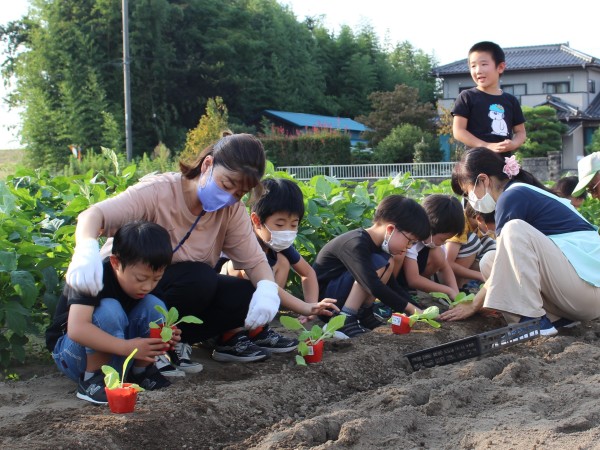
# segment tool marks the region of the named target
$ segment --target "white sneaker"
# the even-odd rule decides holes
[[[172,364],[168,355],[161,355],[156,357],[156,360],[155,364],[161,374],[166,377],[185,377],[185,372],[179,369]]]
[[[203,366],[199,363],[191,360],[192,347],[187,343],[180,342],[175,345],[175,350],[169,353],[171,357],[171,363],[177,368],[181,371],[188,373],[198,373],[203,370]]]

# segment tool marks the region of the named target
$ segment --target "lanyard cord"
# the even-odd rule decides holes
[[[173,251],[174,254],[187,240],[198,223],[201,218],[206,212],[204,209],[197,217],[195,221],[190,228],[186,234],[177,245]]]

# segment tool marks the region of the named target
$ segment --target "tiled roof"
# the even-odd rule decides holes
[[[597,119],[600,118],[600,95],[599,93],[590,104],[586,110],[585,113],[589,116]]]
[[[324,128],[344,130],[362,132],[368,130],[368,127],[351,119],[331,116],[325,116],[302,113],[268,110],[264,110],[266,114],[275,117],[297,127]]]
[[[556,109],[558,119],[563,121],[576,120],[591,120],[595,121],[600,120],[600,95],[596,96],[596,97],[585,111],[583,111],[576,107],[564,101],[560,97],[549,95],[546,96],[546,101],[536,106],[548,105]]]
[[[600,69],[600,59],[591,56],[573,49],[566,44],[553,44],[547,45],[505,48],[504,50],[506,58],[506,71],[561,68],[589,66],[591,65]],[[455,62],[434,68],[431,72],[437,77],[441,77],[449,75],[469,74],[468,59],[466,58]]]

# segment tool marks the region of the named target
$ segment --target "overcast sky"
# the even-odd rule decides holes
[[[277,0],[281,4],[289,6],[300,22],[307,16],[322,16],[326,27],[336,34],[344,23],[355,29],[363,24],[370,24],[376,31],[382,41],[386,39],[392,43],[408,41],[416,48],[434,56],[440,66],[464,58],[470,46],[478,41],[489,40],[496,42],[503,47],[512,47],[564,43],[569,43],[572,48],[600,59],[600,39],[595,31],[600,13],[600,0],[579,0],[574,3],[555,3],[530,0],[506,0],[495,2],[484,2],[435,0],[402,2],[389,0]],[[15,112],[8,112],[3,102],[0,106],[0,149],[19,147],[17,130],[7,130],[7,127],[18,127],[19,119]],[[2,0],[0,11],[0,24],[20,18],[27,10],[28,0]],[[0,93],[4,95],[3,86],[0,85]]]

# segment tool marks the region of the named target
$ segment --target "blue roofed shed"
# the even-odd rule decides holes
[[[362,132],[371,130],[364,125],[352,119],[332,116],[328,116],[291,112],[271,110],[265,110],[265,114],[275,125],[284,127],[286,133],[293,134],[298,132],[305,133],[314,129],[319,129],[338,130],[349,134],[352,147],[359,143],[368,144],[367,140],[361,137]]]

